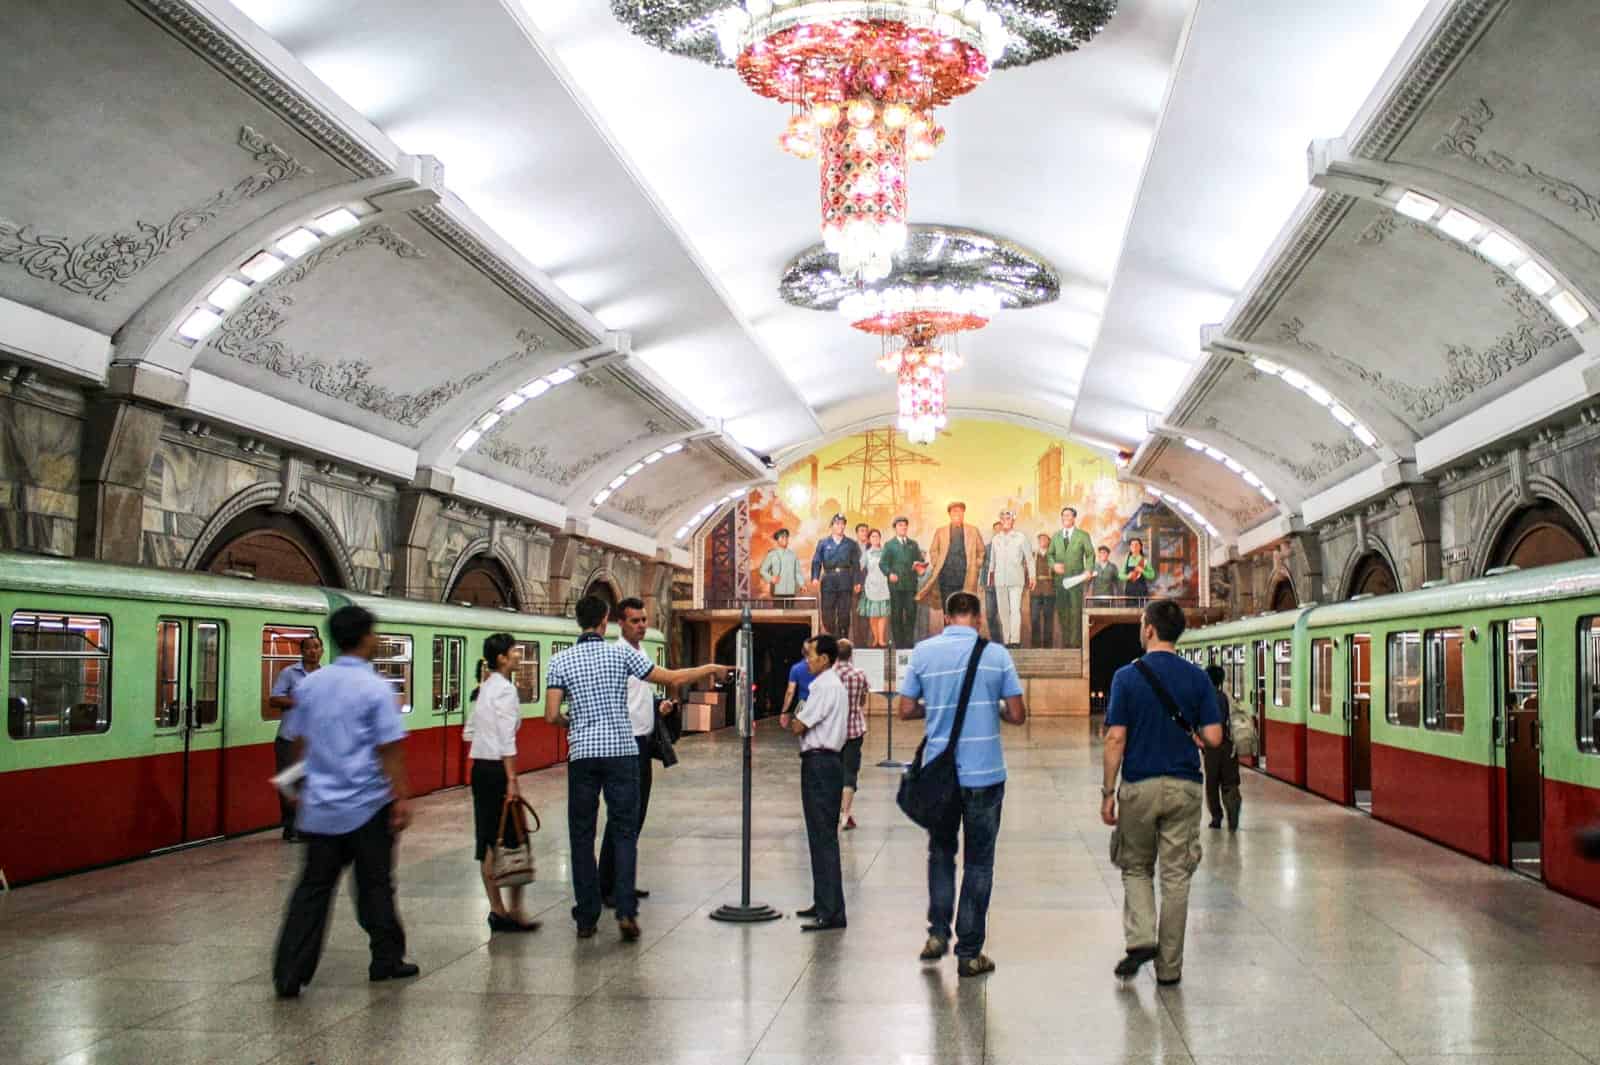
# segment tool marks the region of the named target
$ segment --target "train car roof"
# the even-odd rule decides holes
[[[377,596],[341,591],[329,591],[329,595],[371,611],[380,621],[488,631],[535,632],[546,635],[577,637],[582,631],[574,619],[481,607],[470,607],[438,602]],[[647,640],[662,641],[665,636],[653,627],[646,634]],[[613,626],[610,635],[617,635]]]
[[[1289,610],[1244,618],[1185,631],[1178,643],[1184,645],[1200,642],[1223,641],[1266,633],[1292,630],[1304,615],[1317,608],[1312,604]]]
[[[320,588],[181,570],[159,569],[0,551],[0,588],[17,591],[132,600],[159,601],[217,607],[236,607],[270,611],[324,614],[329,610],[326,595]]]
[[[1311,627],[1357,624],[1426,615],[1465,612],[1553,600],[1600,595],[1600,558],[1582,560],[1516,571],[1417,590],[1331,604],[1316,608],[1310,622]]]

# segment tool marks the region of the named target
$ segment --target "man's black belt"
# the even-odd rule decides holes
[[[824,573],[831,573],[850,572],[855,568],[848,565],[824,565],[823,570]]]

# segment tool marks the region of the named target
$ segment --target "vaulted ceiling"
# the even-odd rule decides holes
[[[875,344],[833,315],[788,307],[777,294],[783,264],[816,240],[816,170],[775,149],[785,109],[751,95],[731,72],[652,50],[595,0],[235,0],[18,0],[8,15],[7,93],[0,113],[0,348],[91,383],[129,375],[148,397],[341,458],[397,480],[427,476],[479,501],[649,551],[713,498],[770,476],[761,456],[793,457],[848,428],[890,420],[893,382],[874,367]],[[1600,282],[1600,153],[1587,118],[1600,102],[1589,50],[1600,20],[1587,0],[1361,0],[1321,5],[1139,0],[1079,52],[1004,71],[942,112],[949,140],[911,179],[912,219],[980,229],[1037,250],[1062,278],[1059,302],[1004,314],[962,348],[969,364],[948,385],[954,409],[1056,429],[1098,447],[1135,453],[1126,474],[1182,497],[1246,550],[1458,461],[1584,395],[1595,333],[1591,296]],[[277,241],[296,231],[313,241],[291,256]],[[259,271],[264,251],[285,263],[274,277]],[[1480,245],[1493,232],[1516,254]]]

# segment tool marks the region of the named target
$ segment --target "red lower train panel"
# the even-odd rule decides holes
[[[1600,864],[1583,859],[1577,852],[1574,836],[1578,830],[1600,823],[1600,790],[1548,779],[1544,780],[1544,826],[1542,851],[1544,880],[1550,888],[1592,904],[1600,905]]]
[[[1301,723],[1281,722],[1269,718],[1265,720],[1266,733],[1267,774],[1303,788],[1306,778],[1306,726]]]
[[[1306,761],[1305,786],[1314,793],[1341,804],[1352,803],[1350,767],[1350,741],[1348,737],[1315,729],[1307,728],[1306,733]]]
[[[1495,861],[1497,825],[1494,804],[1496,789],[1492,767],[1372,743],[1373,816],[1483,860]]]

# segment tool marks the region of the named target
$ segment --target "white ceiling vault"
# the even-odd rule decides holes
[[[7,333],[40,314],[61,336],[56,367],[104,381],[112,363],[170,382],[172,401],[248,429],[292,409],[316,446],[402,480],[432,469],[489,502],[547,521],[609,530],[633,547],[670,544],[677,524],[737,486],[768,477],[757,456],[792,457],[849,429],[890,419],[893,381],[873,366],[878,344],[834,315],[791,308],[777,293],[783,265],[817,240],[817,168],[777,150],[786,109],[751,94],[733,73],[658,52],[630,34],[603,0],[127,0],[20,0],[0,73],[31,90],[0,102],[0,347],[52,361]],[[1137,451],[1127,475],[1185,499],[1246,550],[1447,465],[1584,395],[1571,374],[1600,351],[1592,315],[1600,278],[1600,156],[1585,116],[1600,104],[1588,49],[1600,21],[1588,0],[1350,0],[1336,5],[1244,0],[1126,0],[1103,33],[1078,52],[997,74],[941,113],[949,140],[911,175],[911,220],[975,228],[1035,249],[1061,276],[1059,302],[1003,314],[961,346],[969,365],[949,380],[950,407],[1067,432],[1097,447]],[[358,216],[276,277],[253,285],[197,344],[180,332],[216,285],[289,230],[344,204]],[[45,236],[116,260],[98,271],[51,257]],[[1433,216],[1394,210],[1406,190],[1438,205]],[[573,380],[513,400],[533,379],[570,370]],[[1479,241],[1493,231],[1516,251],[1499,263]],[[104,359],[84,355],[83,337],[103,339]],[[1450,210],[1482,228],[1443,226]],[[156,245],[120,237],[157,229]]]

